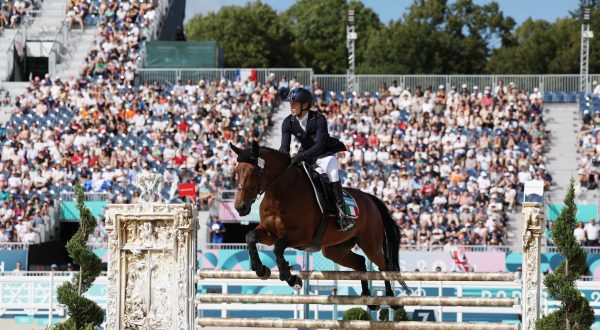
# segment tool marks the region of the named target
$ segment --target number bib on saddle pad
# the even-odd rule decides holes
[[[318,203],[322,213],[328,213],[333,215],[337,214],[334,203],[326,198],[325,187],[330,182],[324,182],[324,180],[320,173],[304,163],[302,163],[302,167],[307,175],[310,181]],[[360,212],[357,203],[351,194],[344,190],[343,191],[346,208],[344,212],[347,217],[355,219],[359,217]]]
[[[344,194],[344,199],[346,207],[345,212],[346,216],[352,218],[358,218],[360,213],[359,214],[359,209],[357,203],[353,197],[353,196],[348,193],[348,192],[344,190],[343,192]]]

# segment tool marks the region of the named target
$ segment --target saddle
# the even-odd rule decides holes
[[[321,172],[318,166],[309,164],[302,162],[300,166],[308,177],[311,184],[318,204],[322,213],[322,218],[315,232],[310,246],[303,249],[310,252],[319,251],[322,238],[326,229],[330,218],[337,217],[338,213],[330,182],[326,174]],[[343,191],[346,208],[344,212],[347,217],[355,219],[360,215],[358,205],[354,198],[344,189]]]

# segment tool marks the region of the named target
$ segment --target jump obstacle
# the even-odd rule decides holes
[[[520,304],[520,299],[516,298],[451,297],[443,297],[399,296],[395,297],[381,296],[299,295],[279,295],[221,294],[209,293],[196,295],[196,304],[211,303],[260,303],[283,304],[356,305],[373,305],[436,306],[503,307],[513,307]],[[235,319],[208,318],[198,317],[195,324],[202,327],[210,326],[229,327],[264,327],[287,328],[372,329],[520,329],[520,324],[500,323],[491,323],[409,322],[353,321],[321,320],[285,320],[241,318]],[[292,272],[304,280],[400,280],[423,281],[520,281],[520,273],[502,273],[498,272],[486,273],[398,272],[310,271]],[[200,282],[205,279],[259,279],[253,271],[207,270],[198,270],[196,274],[196,281]],[[269,279],[278,280],[278,272],[273,272]]]
[[[451,282],[456,281],[514,281],[522,284],[521,301],[512,298],[385,296],[345,296],[202,294],[196,295],[196,285],[207,279],[259,279],[252,271],[200,270],[194,273],[194,266],[196,262],[196,214],[190,204],[163,204],[159,193],[162,176],[155,174],[144,174],[138,181],[143,189],[141,204],[109,204],[106,210],[108,238],[108,274],[107,329],[155,328],[184,330],[199,327],[266,327],[289,328],[367,329],[535,329],[535,321],[539,318],[540,302],[540,238],[543,234],[544,220],[541,203],[524,203],[522,214],[524,232],[523,237],[523,278],[517,273],[367,272],[341,272],[307,271],[294,273],[304,280],[390,280]],[[522,308],[522,324],[502,323],[398,322],[278,319],[195,317],[197,304],[210,303],[234,303],[327,304],[352,305],[477,306],[514,307],[520,304]],[[273,272],[269,279],[278,279],[278,272]]]
[[[227,327],[256,327],[354,329],[528,329],[535,329],[535,322],[539,317],[540,287],[541,278],[540,271],[540,237],[543,233],[544,223],[542,204],[536,203],[524,203],[522,214],[525,231],[523,238],[523,280],[520,272],[512,273],[500,272],[482,273],[411,272],[305,271],[292,272],[303,280],[373,280],[436,281],[446,282],[467,281],[491,281],[501,282],[514,281],[522,284],[522,300],[509,298],[455,297],[432,297],[400,296],[396,297],[376,296],[270,295],[218,294],[198,294],[195,300],[198,305],[205,303],[253,303],[342,305],[439,306],[515,307],[521,304],[523,324],[503,323],[459,322],[455,323],[445,322],[392,322],[370,321],[310,320],[196,317],[196,325],[200,327],[212,326]],[[205,279],[258,279],[254,271],[198,270],[196,274],[196,282],[200,283]],[[279,280],[279,274],[272,271],[269,280]]]

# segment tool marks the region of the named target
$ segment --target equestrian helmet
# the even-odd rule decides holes
[[[287,97],[287,101],[291,102],[295,102],[306,103],[312,104],[312,96],[311,92],[304,88],[300,87],[294,87],[289,93]]]

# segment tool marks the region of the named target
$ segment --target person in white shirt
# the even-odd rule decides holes
[[[585,225],[584,228],[586,234],[587,240],[587,245],[590,246],[597,246],[598,244],[598,238],[600,229],[600,225],[596,223],[595,219],[591,219],[590,222]]]
[[[488,177],[486,172],[481,172],[480,176],[477,178],[477,182],[478,186],[483,193],[486,193],[487,191],[491,185],[491,183]]]
[[[22,267],[22,263],[19,261],[17,261],[15,268],[12,272],[15,273],[20,273],[24,271]]]
[[[532,93],[530,94],[529,98],[531,102],[534,102],[536,98],[537,99],[541,99],[542,97],[541,93],[537,87],[535,88],[534,88]]]
[[[586,242],[586,232],[584,229],[584,225],[582,222],[578,222],[577,227],[578,228],[575,228],[573,233],[577,241],[580,245],[584,245]]]
[[[5,242],[9,242],[9,239],[6,233],[6,229],[3,224],[0,228],[0,243]]]
[[[593,88],[593,94],[596,95],[600,95],[600,85],[597,81],[593,81],[592,86],[596,86],[594,87]]]
[[[532,180],[532,176],[531,174],[527,169],[525,165],[523,165],[520,170],[518,174],[518,181],[523,184],[528,181]]]
[[[25,232],[21,237],[22,242],[27,243],[33,244],[38,243],[40,242],[39,235],[30,224],[27,227]]]
[[[392,82],[392,86],[389,87],[388,90],[393,97],[397,98],[401,94],[402,88],[398,86],[397,80],[395,80]]]
[[[373,149],[373,147],[369,146],[367,150],[365,151],[364,156],[364,162],[369,163],[375,162],[377,158],[377,154]]]

